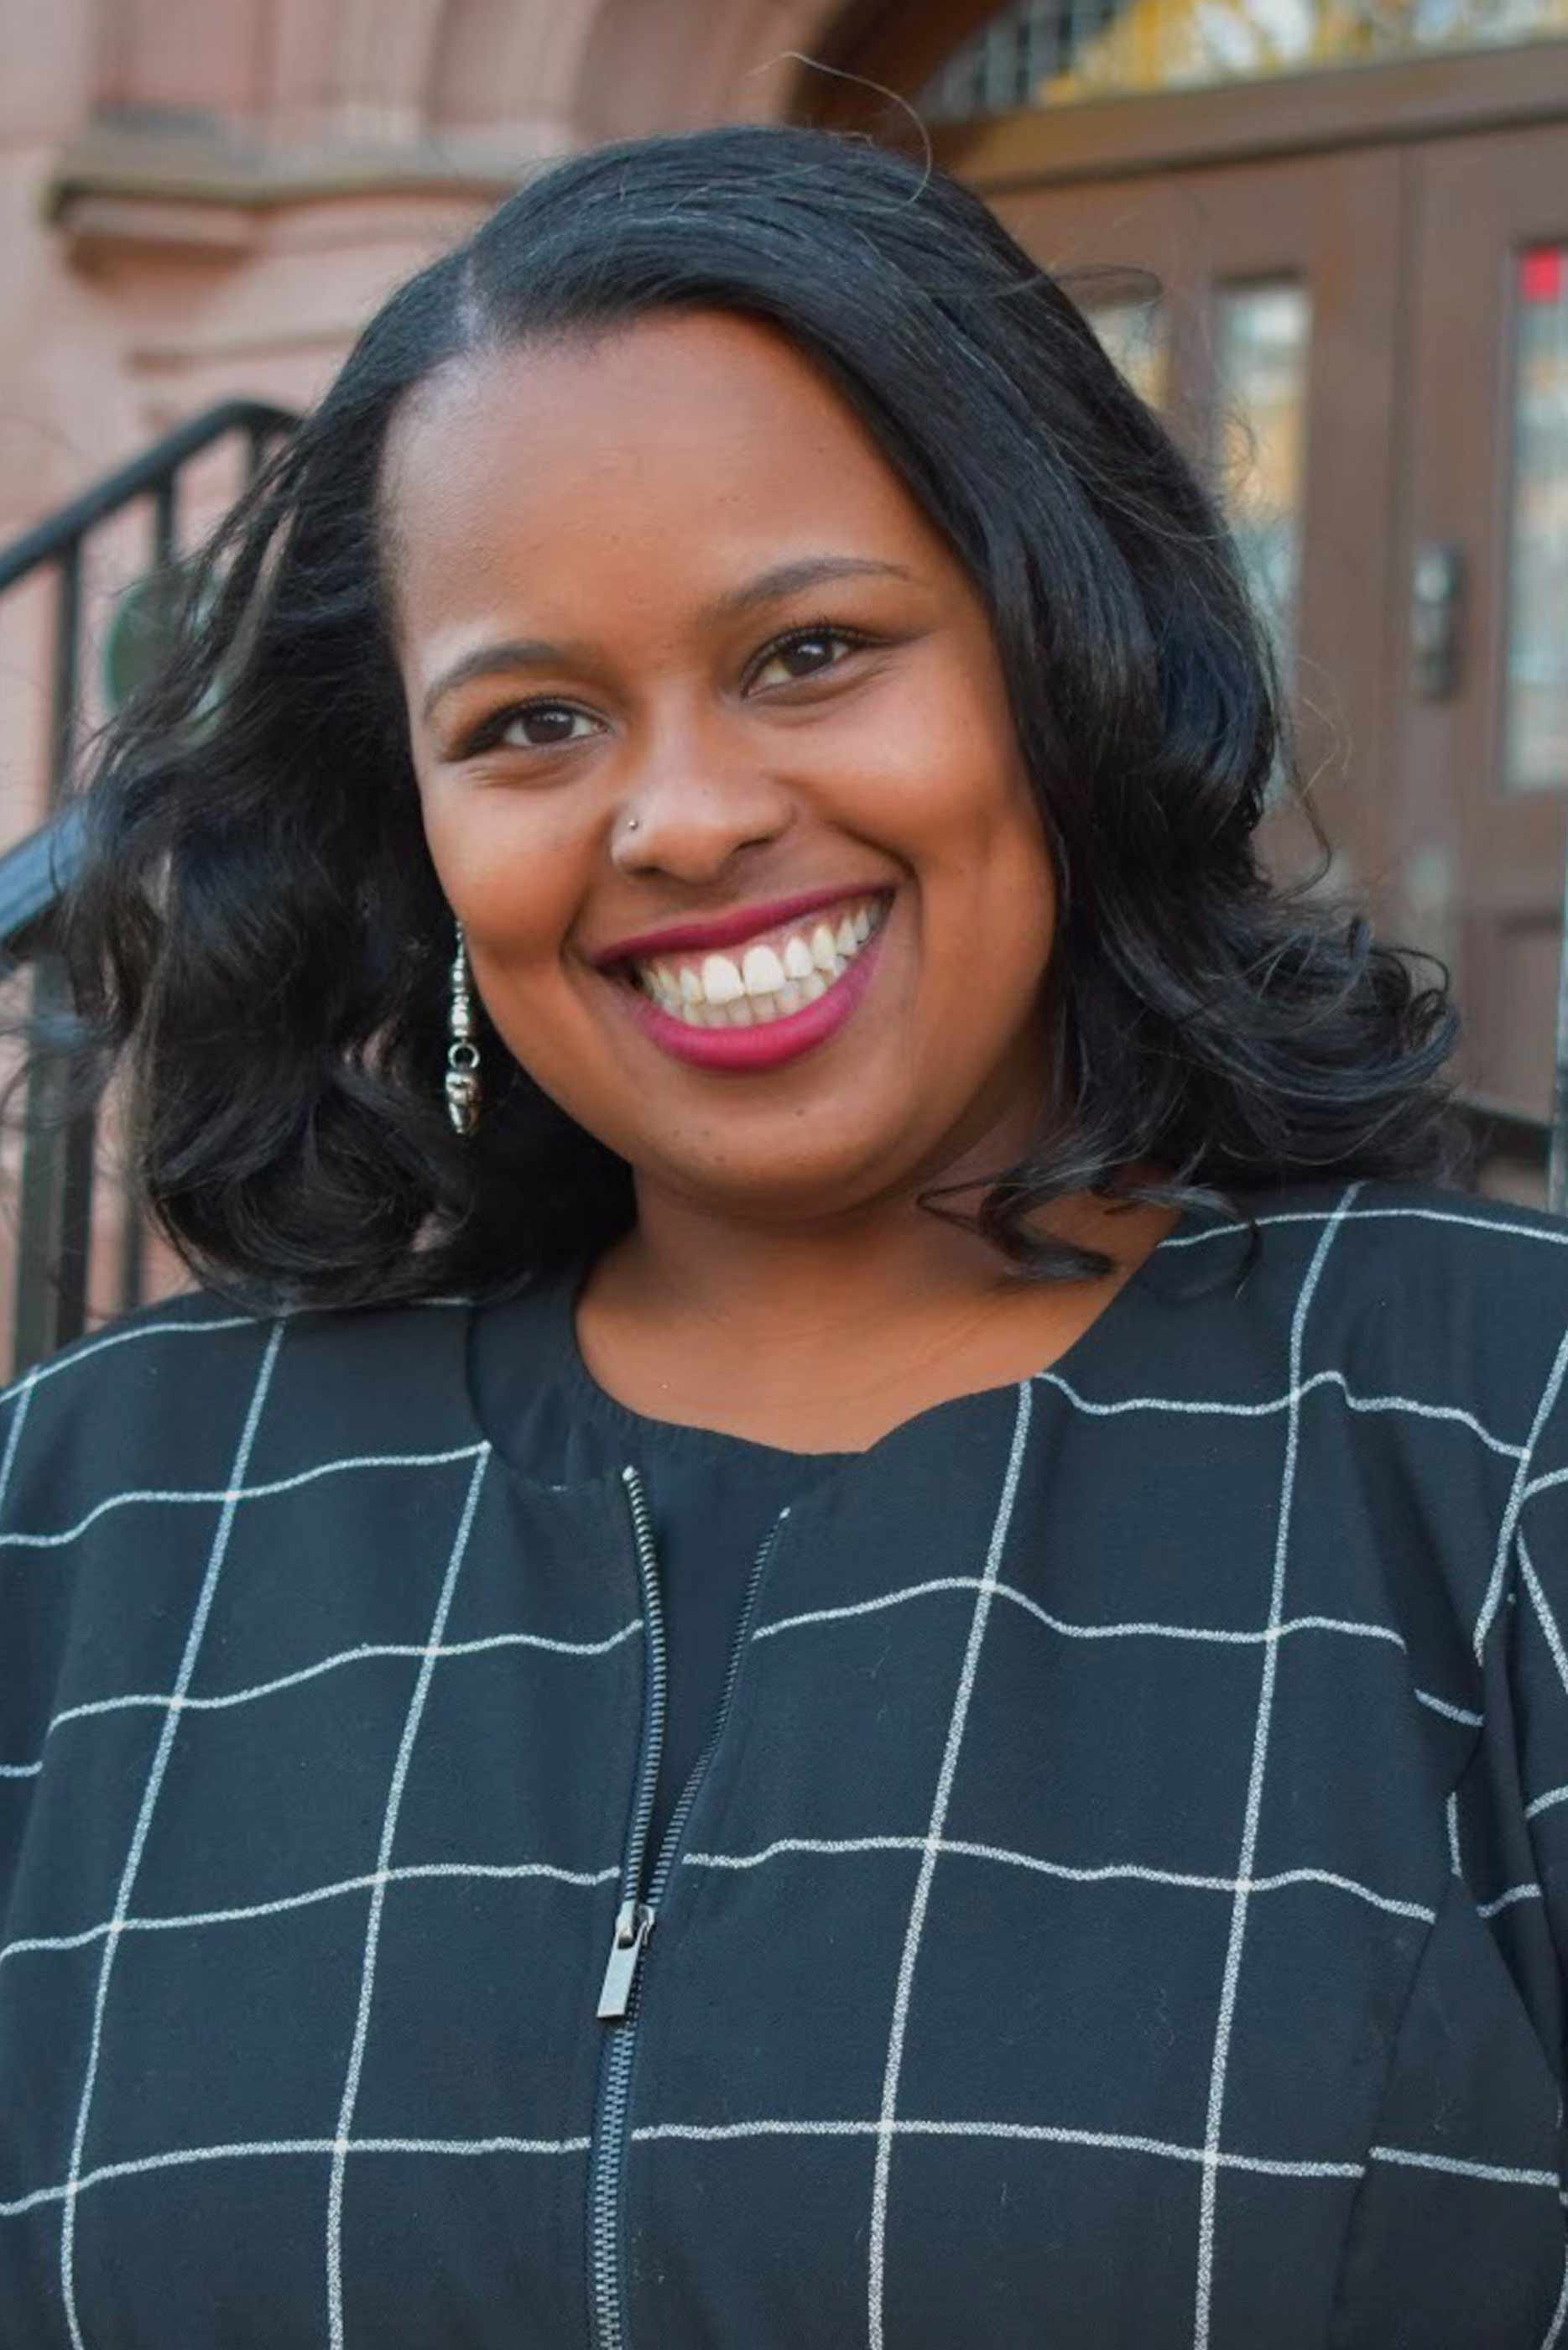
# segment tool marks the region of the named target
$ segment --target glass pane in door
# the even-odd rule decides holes
[[[1133,299],[1097,303],[1085,311],[1088,321],[1116,368],[1143,401],[1151,408],[1159,410],[1165,397],[1167,352],[1163,311],[1157,301]]]
[[[1293,660],[1300,573],[1305,465],[1307,369],[1311,322],[1310,296],[1303,286],[1291,281],[1273,281],[1220,289],[1216,339],[1216,394],[1220,426],[1219,455],[1221,488],[1244,567],[1273,635],[1283,677],[1289,681]]]
[[[1503,775],[1508,788],[1527,791],[1568,787],[1568,244],[1531,247],[1517,256],[1514,290],[1512,463],[1509,527]]]

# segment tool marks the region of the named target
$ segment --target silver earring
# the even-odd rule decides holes
[[[451,970],[449,1042],[444,1087],[450,1121],[458,1135],[470,1136],[477,1125],[481,1099],[480,1051],[472,1037],[473,1018],[464,939],[459,924],[456,951]]]

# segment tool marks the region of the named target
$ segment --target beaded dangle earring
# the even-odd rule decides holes
[[[458,924],[456,951],[451,970],[449,1042],[444,1088],[451,1123],[459,1136],[472,1135],[477,1124],[481,1099],[480,1051],[472,1037],[473,1017],[464,938]]]

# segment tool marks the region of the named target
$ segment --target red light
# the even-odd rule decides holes
[[[1528,250],[1520,256],[1519,290],[1521,300],[1532,303],[1557,304],[1568,290],[1568,248],[1550,246]]]

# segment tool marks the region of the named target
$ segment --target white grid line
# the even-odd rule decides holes
[[[77,2190],[102,2043],[103,2022],[109,1981],[120,1937],[112,1931],[106,1938],[95,1999],[88,2062],[73,2137],[60,2244],[61,2289],[73,2350],[85,2350],[74,2293],[74,2246]],[[180,1719],[178,1709],[166,1713],[117,1894],[115,1918],[124,1919]],[[226,1503],[213,1535],[206,1568],[187,1637],[176,1686],[182,1692],[193,1672],[234,1522],[234,1503]],[[282,1320],[274,1323],[260,1364],[231,1474],[231,1486],[244,1479],[285,1331]]]
[[[992,1587],[993,1596],[1023,1608],[1049,1629],[1067,1638],[1090,1640],[1127,1638],[1149,1638],[1235,1646],[1268,1646],[1301,1632],[1315,1630],[1385,1641],[1403,1651],[1407,1644],[1394,1627],[1370,1622],[1310,1614],[1264,1627],[1232,1627],[1193,1626],[1139,1619],[1114,1620],[1096,1624],[1064,1618],[1046,1609],[1026,1592],[1000,1580]],[[822,1607],[775,1619],[758,1627],[751,1637],[758,1641],[802,1627],[871,1614],[938,1592],[981,1590],[981,1577],[941,1575],[858,1601]]]
[[[619,1867],[614,1865],[597,1871],[576,1870],[547,1862],[493,1863],[442,1861],[374,1870],[265,1901],[188,1913],[135,1916],[102,1921],[69,1935],[22,1937],[0,1947],[0,1965],[22,1955],[65,1951],[84,1947],[109,1933],[179,1931],[222,1924],[246,1922],[287,1913],[382,1885],[435,1878],[522,1880],[539,1878],[587,1888],[619,1881]]]
[[[994,1588],[1014,1506],[1032,1414],[1032,1388],[1027,1380],[1020,1383],[1012,1441],[981,1589],[977,1596],[950,1723],[920,1868],[907,1929],[898,1981],[884,2078],[881,2122],[875,2163],[869,2252],[868,2315],[870,2350],[883,2350],[883,2296],[887,2214],[894,2116],[913,1978],[935,1866]]]
[[[1564,1692],[1568,1696],[1568,1655],[1554,1614],[1535,1572],[1523,1533],[1521,1528],[1518,1543],[1522,1579]]]
[[[382,1825],[376,1883],[369,1905],[356,2027],[343,2091],[328,2194],[326,2257],[329,2334],[332,2350],[342,2350],[344,2336],[341,2267],[341,2223],[347,2148],[367,2039],[388,1870],[404,1786],[434,1667],[434,1655],[425,1656],[410,1703],[389,1788]],[[440,1645],[472,1525],[491,1452],[487,1443],[479,1449],[436,1607],[429,1644],[433,1650]]]
[[[1451,1791],[1446,1803],[1446,1817],[1451,1876],[1463,1881],[1463,1871],[1460,1850],[1457,1791]]]
[[[1273,2158],[1127,2134],[1014,2121],[902,2116],[887,2123],[879,2118],[755,2118],[722,2124],[653,2123],[638,2126],[629,2133],[633,2141],[713,2144],[763,2138],[962,2138],[1076,2146],[1091,2149],[1144,2154],[1210,2168],[1305,2179],[1361,2179],[1373,2161],[1509,2187],[1550,2190],[1563,2200],[1561,2178],[1554,2171],[1467,2159],[1379,2144],[1369,2148],[1366,2161]],[[230,2142],[171,2149],[95,2167],[77,2178],[0,2201],[0,2217],[16,2217],[49,2203],[68,2203],[103,2183],[165,2169],[232,2159],[377,2154],[472,2158],[504,2154],[583,2156],[591,2147],[588,2136],[560,2138],[495,2136],[472,2139],[387,2137],[324,2137]]]
[[[590,1872],[541,1861],[502,1863],[441,1861],[373,1870],[264,1901],[198,1911],[106,1919],[70,1933],[18,1938],[0,1947],[0,1966],[26,1955],[69,1952],[112,1934],[180,1931],[279,1916],[385,1885],[434,1878],[514,1880],[545,1879],[587,1889],[619,1881],[616,1864]],[[1139,1882],[1184,1890],[1262,1894],[1310,1883],[1343,1891],[1384,1912],[1431,1923],[1437,1915],[1431,1907],[1387,1894],[1339,1872],[1305,1866],[1241,1881],[1226,1875],[1167,1870],[1135,1863],[1086,1866],[1057,1862],[990,1844],[942,1837],[936,1840],[937,1852],[1015,1867],[1073,1883]],[[850,1856],[878,1850],[924,1854],[929,1839],[914,1835],[835,1839],[783,1837],[751,1854],[687,1853],[681,1865],[738,1873],[785,1856]],[[1516,1887],[1479,1913],[1485,1917],[1520,1898],[1539,1897],[1539,1887]]]
[[[175,2149],[99,2166],[83,2175],[73,2189],[65,2184],[36,2189],[18,2199],[0,2201],[0,2217],[17,2217],[43,2205],[78,2198],[91,2188],[115,2179],[213,2161],[305,2154],[315,2155],[401,2153],[482,2156],[501,2153],[577,2154],[588,2151],[588,2137],[554,2139],[500,2137],[471,2140],[378,2137],[342,2139],[326,2137],[223,2143]]]
[[[1178,1416],[1263,1419],[1293,1410],[1303,1399],[1324,1386],[1337,1386],[1349,1410],[1365,1414],[1383,1412],[1464,1425],[1492,1451],[1517,1461],[1527,1449],[1493,1434],[1474,1414],[1460,1407],[1433,1404],[1403,1396],[1362,1396],[1352,1392],[1343,1372],[1333,1368],[1320,1371],[1278,1396],[1257,1402],[1147,1396],[1098,1400],[1086,1397],[1063,1375],[1048,1368],[1033,1375],[1035,1385],[1049,1385],[1064,1394],[1076,1409],[1092,1417],[1116,1417],[1133,1412],[1151,1411]]]
[[[1490,1580],[1475,1627],[1472,1645],[1478,1662],[1482,1660],[1486,1640],[1503,1591],[1507,1562],[1528,1485],[1531,1460],[1541,1432],[1553,1408],[1568,1366],[1568,1331],[1564,1332],[1541,1395],[1524,1451],[1519,1462],[1500,1529]]]
[[[1212,2058],[1206,2148],[1210,2156],[1218,2151],[1249,1897],[1239,1883],[1234,1900]],[[1265,1648],[1237,1879],[1251,1878],[1259,1832],[1261,1805],[1279,1650],[1276,1643]],[[1210,2326],[1218,2178],[1217,2167],[1207,2162],[1201,2183],[1195,2320],[1195,2350],[1208,2350]],[[1293,1406],[1288,1420],[1269,1616],[1270,1625],[1278,1625],[1282,1617],[1286,1564],[1300,1432],[1300,1407]],[[1348,1187],[1334,1217],[1325,1224],[1303,1284],[1293,1318],[1290,1343],[1290,1378],[1293,1392],[1300,1388],[1305,1320],[1324,1262],[1359,1185]]]
[[[1201,2165],[1210,2159],[1204,2148],[1143,2136],[1007,2121],[910,2118],[896,2118],[888,2127],[898,2137],[951,2137],[1080,2146],[1095,2149],[1142,2153]],[[885,2125],[873,2119],[759,2119],[719,2125],[654,2124],[637,2126],[631,2133],[634,2142],[670,2141],[720,2143],[762,2137],[880,2137]],[[1220,2168],[1285,2177],[1358,2179],[1365,2176],[1366,2163],[1282,2159],[1223,2151],[1216,2158]]]
[[[1261,1894],[1310,1882],[1342,1890],[1384,1911],[1432,1924],[1438,1913],[1431,1907],[1381,1893],[1358,1879],[1314,1866],[1302,1866],[1241,1881],[1231,1876],[1168,1870],[1137,1863],[1067,1864],[984,1843],[940,1836],[934,1840],[937,1853],[984,1860],[1081,1884],[1128,1881],[1234,1895],[1239,1890]],[[833,1839],[782,1836],[753,1853],[688,1852],[681,1866],[735,1871],[750,1870],[780,1856],[797,1854],[827,1856],[852,1856],[876,1850],[923,1853],[931,1848],[931,1838],[911,1835]]]
[[[1413,1694],[1418,1702],[1431,1711],[1463,1726],[1479,1729],[1484,1726],[1484,1717],[1480,1712],[1454,1704],[1417,1688],[1413,1690]]]
[[[597,1640],[570,1640],[523,1631],[496,1634],[432,1648],[427,1643],[363,1643],[322,1658],[292,1672],[231,1691],[202,1696],[178,1696],[171,1692],[130,1692],[116,1697],[86,1701],[62,1710],[49,1720],[45,1731],[46,1745],[59,1729],[72,1722],[122,1710],[177,1707],[185,1711],[219,1711],[265,1699],[351,1664],[380,1659],[413,1659],[431,1656],[441,1660],[517,1648],[576,1657],[597,1657],[610,1652],[642,1631],[640,1616]],[[43,1767],[43,1757],[24,1764],[0,1764],[0,1776],[36,1776]]]
[[[1085,1397],[1062,1375],[1049,1369],[1032,1375],[1033,1384],[1054,1386],[1087,1417],[1114,1417],[1138,1410],[1174,1415],[1255,1419],[1294,1411],[1304,1396],[1325,1384],[1339,1387],[1348,1409],[1366,1413],[1384,1411],[1466,1426],[1489,1449],[1517,1462],[1526,1462],[1539,1431],[1542,1412],[1525,1444],[1516,1444],[1490,1431],[1475,1415],[1458,1406],[1430,1404],[1406,1396],[1364,1397],[1352,1393],[1341,1371],[1325,1369],[1277,1398],[1255,1403],[1149,1395],[1100,1401]],[[248,1502],[275,1497],[327,1475],[358,1469],[437,1466],[475,1457],[479,1443],[424,1453],[348,1456],[316,1464],[287,1478],[254,1483],[237,1492],[230,1489],[134,1489],[108,1496],[70,1527],[47,1532],[8,1532],[0,1535],[0,1547],[52,1548],[69,1545],[107,1513],[132,1505],[212,1505],[237,1499]],[[1568,1477],[1568,1470],[1550,1473],[1521,1488],[1520,1501]],[[12,1435],[13,1446],[23,1414],[19,1409]],[[762,1637],[774,1627],[762,1627],[754,1637]]]
[[[106,1497],[69,1528],[46,1534],[12,1532],[0,1534],[0,1547],[50,1549],[69,1545],[106,1514],[134,1504],[224,1505],[227,1511],[239,1503],[269,1499],[314,1482],[326,1476],[357,1470],[433,1467],[472,1459],[487,1449],[483,1441],[421,1454],[344,1456],[316,1464],[291,1476],[243,1488],[129,1490]]]
[[[1377,2145],[1369,2148],[1369,2159],[1401,2167],[1427,2169],[1444,2174],[1492,2183],[1545,2188],[1557,2192],[1563,2184],[1557,2171],[1511,2167],[1415,2150]]]
[[[1524,1815],[1528,1821],[1546,1811],[1568,1801],[1568,1784],[1562,1784],[1546,1791],[1526,1806]]]
[[[266,1316],[240,1315],[200,1320],[176,1320],[143,1324],[128,1329],[113,1330],[32,1367],[23,1379],[0,1391],[0,1408],[12,1401],[24,1399],[33,1388],[102,1351],[152,1336],[197,1334],[218,1330],[263,1327]]]
[[[1543,1900],[1544,1895],[1539,1884],[1532,1882],[1511,1886],[1490,1902],[1475,1904],[1478,1916],[1483,1919],[1488,1919],[1521,1901]]]
[[[275,1313],[220,1315],[141,1323],[126,1328],[111,1328],[93,1339],[85,1340],[33,1367],[24,1378],[0,1391],[0,1408],[19,1398],[25,1386],[52,1378],[107,1349],[161,1335],[182,1336],[239,1329],[258,1329],[275,1320],[285,1325],[317,1315],[332,1315],[337,1307],[296,1304],[278,1308]],[[435,1296],[407,1301],[413,1307],[468,1307],[475,1301],[461,1296]]]
[[[32,1399],[43,1371],[43,1367],[35,1363],[14,1391],[17,1406],[8,1434],[3,1462],[0,1462],[0,1505],[4,1503],[22,1431],[27,1417]]]
[[[1345,1222],[1414,1220],[1531,1239],[1555,1246],[1568,1246],[1568,1232],[1486,1216],[1415,1206],[1389,1207],[1366,1206],[1346,1213],[1340,1220]],[[1158,1245],[1162,1250],[1185,1249],[1243,1232],[1247,1226],[1238,1222],[1218,1223],[1192,1234],[1167,1238]],[[1262,1227],[1293,1224],[1323,1224],[1340,1214],[1336,1209],[1270,1211],[1253,1219]]]

